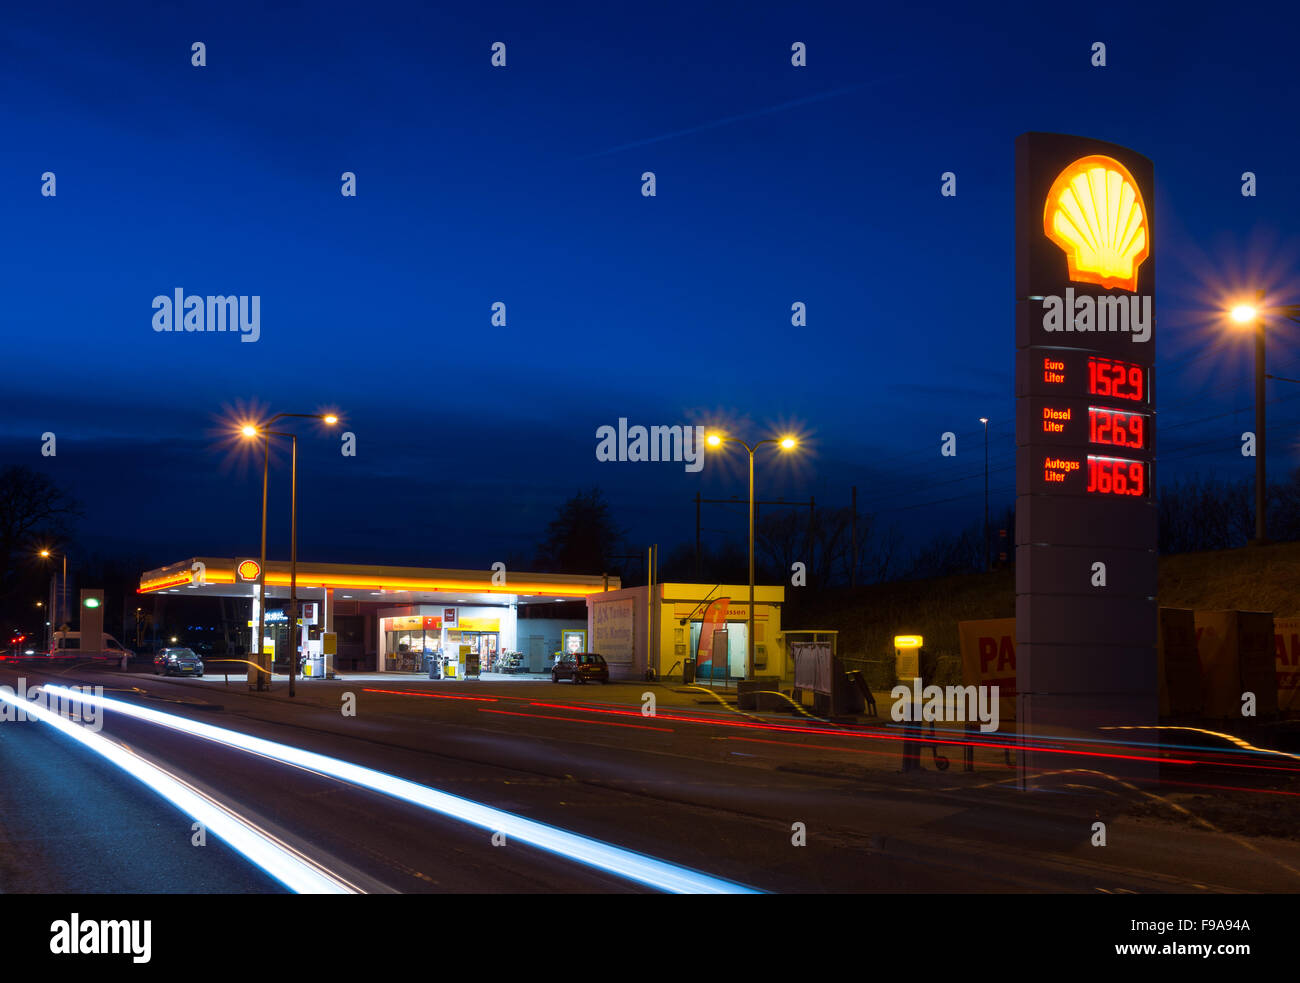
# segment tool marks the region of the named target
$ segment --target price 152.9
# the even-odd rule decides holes
[[[1145,378],[1145,371],[1142,366],[1133,363],[1098,357],[1088,357],[1089,382],[1088,393],[1093,395],[1140,402],[1145,400],[1146,393]]]

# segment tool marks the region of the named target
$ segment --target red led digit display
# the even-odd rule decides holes
[[[1085,491],[1091,494],[1139,497],[1144,495],[1146,490],[1146,466],[1144,462],[1124,459],[1093,456],[1089,455],[1088,460],[1088,484]]]
[[[1134,449],[1144,449],[1147,445],[1145,437],[1147,417],[1143,414],[1134,413],[1089,406],[1089,441],[1095,444],[1105,444]]]
[[[1119,360],[1101,357],[1088,357],[1088,394],[1098,396],[1142,402],[1146,400],[1145,370],[1139,365]]]

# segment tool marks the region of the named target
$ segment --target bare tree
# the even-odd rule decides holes
[[[81,514],[78,504],[53,482],[48,475],[20,465],[10,465],[0,470],[0,597],[7,605],[19,588],[23,571],[40,546],[46,542],[60,540],[67,535],[68,521]]]

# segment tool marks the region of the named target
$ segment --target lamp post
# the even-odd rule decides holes
[[[754,463],[755,450],[764,444],[774,444],[785,450],[792,450],[796,445],[796,440],[792,437],[764,439],[751,446],[743,440],[714,432],[706,437],[706,445],[717,449],[725,442],[737,443],[744,447],[748,455],[749,498],[748,503],[748,608],[746,663],[745,678],[752,679],[754,666],[754,613],[755,559],[755,518]]]
[[[986,572],[991,569],[991,562],[989,528],[989,491],[988,480],[989,476],[988,465],[988,418],[980,417],[980,421],[984,427],[984,518],[983,535],[985,548]]]
[[[296,435],[266,429],[276,421],[285,418],[300,418],[317,419],[331,426],[339,422],[335,414],[315,414],[281,413],[272,417],[263,424],[246,424],[240,430],[245,437],[263,436],[263,452],[264,462],[262,496],[261,539],[258,584],[259,595],[257,633],[254,640],[257,665],[269,675],[271,667],[263,664],[264,654],[266,550],[268,487],[269,481],[269,435],[286,436],[292,438],[291,497],[291,590],[289,631],[296,631]],[[295,696],[296,646],[290,658],[290,696]],[[264,672],[258,671],[256,689],[261,692],[264,688]]]
[[[1231,317],[1240,324],[1254,323],[1255,455],[1255,544],[1262,545],[1267,542],[1266,527],[1267,492],[1266,483],[1266,421],[1265,398],[1266,328],[1265,313],[1274,313],[1300,323],[1300,304],[1265,309],[1263,303],[1265,292],[1261,289],[1256,292],[1257,305],[1241,304],[1231,310]]]
[[[66,612],[67,574],[67,554],[56,554],[48,549],[41,549],[39,555],[43,558],[49,558],[53,556],[60,556],[62,560],[62,581],[55,613],[51,621],[47,635],[47,651],[52,650],[52,634],[58,630],[58,625]]]

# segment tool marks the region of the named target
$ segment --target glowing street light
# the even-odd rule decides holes
[[[715,432],[706,435],[706,446],[717,449],[727,442],[736,443],[745,448],[748,454],[749,485],[748,548],[748,580],[749,602],[747,632],[747,645],[745,679],[752,679],[754,664],[754,613],[755,559],[755,505],[754,482],[754,454],[756,449],[764,444],[773,444],[788,452],[797,448],[797,439],[792,436],[760,440],[752,446],[738,438]]]
[[[1229,312],[1231,319],[1239,324],[1254,324],[1255,338],[1255,521],[1255,543],[1263,545],[1266,541],[1266,435],[1265,382],[1267,378],[1281,378],[1267,375],[1265,370],[1266,352],[1266,327],[1265,314],[1279,315],[1300,323],[1300,305],[1264,307],[1265,292],[1261,289],[1256,292],[1256,304],[1241,303],[1232,307]]]
[[[269,425],[282,418],[298,418],[317,419],[332,427],[340,419],[334,414],[313,414],[281,413],[272,417],[263,424],[246,423],[239,429],[243,436],[250,438],[261,435],[263,439],[264,472],[263,476],[260,564],[258,578],[259,599],[257,633],[254,639],[257,665],[263,670],[256,673],[256,690],[264,690],[264,675],[269,676],[272,666],[264,665],[265,595],[267,506],[269,477],[269,437],[273,435],[289,437],[292,443],[291,488],[291,593],[288,629],[291,637],[296,630],[297,624],[296,575],[296,435],[268,430]],[[297,643],[290,653],[289,695],[294,697],[297,662]]]

